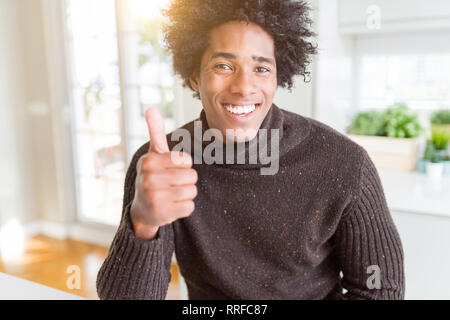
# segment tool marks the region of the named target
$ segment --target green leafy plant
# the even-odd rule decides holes
[[[443,160],[441,155],[439,153],[435,152],[434,152],[430,160],[433,163],[438,163],[443,161],[441,160]]]
[[[417,115],[409,112],[407,105],[403,103],[398,103],[388,108],[384,113],[385,122],[384,131],[384,135],[389,137],[398,138],[413,138],[419,136],[423,129],[420,124],[418,120]]]
[[[448,132],[444,131],[433,131],[432,134],[432,141],[437,151],[438,150],[447,150],[450,138],[450,134]]]
[[[398,103],[386,109],[384,112],[374,111],[368,111],[357,114],[350,125],[347,129],[347,132],[359,135],[382,136],[397,138],[414,138],[420,135],[423,130],[418,120],[417,115],[410,112],[406,104],[402,103]]]
[[[378,136],[382,134],[384,126],[384,118],[381,112],[375,111],[368,111],[360,113],[355,117],[347,131],[355,134],[360,135]]]
[[[442,161],[443,159],[442,157],[436,148],[432,140],[427,140],[426,146],[423,159],[427,161],[429,161],[433,163],[438,163]]]
[[[442,125],[445,124],[450,124],[450,110],[438,110],[432,114],[430,119],[432,124]]]

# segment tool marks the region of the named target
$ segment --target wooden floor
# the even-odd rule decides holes
[[[2,261],[0,255],[0,272],[15,276],[90,299],[99,299],[97,294],[95,285],[97,273],[101,266],[107,254],[108,248],[69,239],[61,240],[39,235],[25,240],[25,251],[22,257],[14,261]],[[179,299],[179,279],[177,266],[174,263],[171,268],[172,280],[170,284],[166,300],[172,300]],[[67,280],[71,274],[67,272],[67,268],[72,265],[79,266],[81,273],[81,284],[80,289],[69,289],[67,285]]]

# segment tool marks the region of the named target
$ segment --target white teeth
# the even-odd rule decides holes
[[[230,105],[227,105],[226,108],[229,112],[236,114],[247,113],[253,112],[255,109],[255,105],[247,106],[238,106],[234,107]]]

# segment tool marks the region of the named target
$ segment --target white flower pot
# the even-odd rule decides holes
[[[426,172],[429,177],[434,179],[438,179],[442,177],[443,176],[444,164],[442,163],[437,163],[427,162],[426,165]]]

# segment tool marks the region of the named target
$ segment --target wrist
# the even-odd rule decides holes
[[[134,233],[137,238],[144,240],[152,240],[156,238],[159,228],[159,227],[144,225],[138,223],[138,224],[133,225]]]
[[[138,218],[136,218],[140,216],[136,210],[138,210],[134,205],[134,203],[133,203],[130,210],[130,219],[133,231],[136,237],[145,240],[151,240],[155,238],[159,229],[159,226],[154,226],[150,225],[140,222]]]

